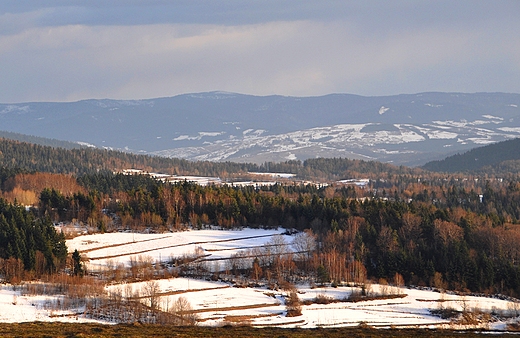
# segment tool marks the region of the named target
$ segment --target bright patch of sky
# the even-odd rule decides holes
[[[455,1],[400,0],[392,1],[332,1],[290,0],[281,2],[276,0],[226,1],[198,0],[166,1],[158,0],[98,1],[25,1],[5,0],[0,8],[0,102],[7,103],[34,101],[69,101],[92,98],[138,99],[217,90],[259,95],[277,94],[299,96],[320,95],[339,92],[366,95],[388,95],[429,91],[474,92],[520,92],[520,21],[516,17],[520,11],[520,2],[513,0],[483,1],[465,0]]]

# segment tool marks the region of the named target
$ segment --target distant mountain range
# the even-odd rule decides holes
[[[104,148],[195,160],[252,162],[279,161],[320,157],[340,157],[391,162],[396,164],[419,165],[479,146],[510,139],[520,136],[520,94],[492,93],[465,94],[461,93],[427,93],[378,97],[367,97],[345,94],[335,94],[317,97],[255,96],[221,92],[210,92],[144,100],[88,100],[66,103],[34,103],[0,104],[0,130],[74,142]]]

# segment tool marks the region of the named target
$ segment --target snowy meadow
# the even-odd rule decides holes
[[[112,233],[79,236],[67,241],[68,252],[79,251],[90,282],[87,287],[76,285],[65,287],[72,280],[55,280],[51,283],[37,282],[18,285],[3,285],[0,291],[0,322],[57,321],[114,323],[140,321],[152,323],[174,323],[204,326],[247,325],[262,327],[302,328],[364,326],[383,328],[397,327],[466,329],[471,328],[502,331],[514,329],[520,311],[520,305],[512,299],[495,298],[383,283],[316,283],[314,276],[297,276],[289,281],[282,281],[265,274],[244,276],[240,272],[260,261],[278,255],[298,255],[298,247],[293,240],[298,236],[285,233],[281,230],[242,229],[234,231],[212,230],[195,230],[162,234]],[[81,290],[85,290],[81,297],[76,294]],[[70,297],[72,289],[76,297]],[[292,267],[281,265],[285,270]]]

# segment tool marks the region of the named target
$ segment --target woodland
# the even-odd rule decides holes
[[[446,174],[379,163],[341,159],[320,159],[264,165],[198,162],[165,159],[90,149],[68,150],[9,141],[2,143],[0,219],[0,270],[6,280],[13,282],[63,271],[78,275],[80,256],[72,257],[64,245],[65,235],[56,231],[53,225],[63,221],[87,225],[93,232],[134,231],[163,232],[211,226],[225,228],[284,228],[290,233],[299,233],[299,250],[280,259],[257,259],[252,266],[236,265],[233,272],[238,275],[258,279],[274,276],[281,281],[297,282],[299,278],[311,278],[317,283],[342,283],[369,279],[377,281],[397,281],[404,284],[489,294],[520,295],[520,250],[517,244],[520,239],[520,180],[512,173],[506,178],[494,175]],[[122,175],[111,170],[128,166],[160,171],[167,166],[170,172],[186,172],[198,167],[195,172],[233,178],[231,173],[245,175],[248,170],[293,171],[298,167],[303,177],[318,176],[329,184],[307,184],[302,181],[289,181],[270,186],[235,187],[231,184],[202,186],[186,182],[170,184],[142,175]],[[369,178],[367,186],[344,185],[332,182],[331,178]]]

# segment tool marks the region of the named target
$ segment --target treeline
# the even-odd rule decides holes
[[[284,227],[290,230],[306,231],[318,244],[303,259],[287,259],[290,268],[295,260],[301,271],[334,281],[353,280],[352,274],[366,274],[372,278],[392,279],[401,275],[406,283],[480,292],[499,292],[520,296],[520,250],[517,245],[520,238],[520,183],[517,176],[500,179],[490,176],[446,175],[377,163],[342,159],[317,159],[255,165],[182,161],[92,149],[67,150],[6,141],[0,142],[1,160],[6,164],[0,171],[1,195],[10,201],[1,200],[0,218],[2,270],[7,277],[25,270],[36,274],[55,271],[63,266],[66,253],[62,234],[55,233],[52,223],[62,221],[80,223],[103,232],[125,229],[161,232],[217,225],[223,228],[252,227]],[[338,185],[320,186],[289,183],[265,187],[201,186],[185,182],[174,184],[165,183],[146,176],[114,174],[111,169],[128,167],[167,172],[214,175],[241,171],[271,171],[291,172],[303,176],[320,175],[331,178],[370,178],[366,186]],[[18,205],[32,199],[37,207],[30,212]],[[64,170],[67,174],[32,173],[41,167],[48,172]],[[260,269],[272,271],[274,263],[259,264]]]
[[[140,155],[118,151],[93,148],[67,149],[27,143],[6,139],[0,139],[0,166],[9,169],[19,169],[31,172],[64,173],[78,175],[95,173],[99,171],[111,171],[129,168],[136,168],[152,172],[161,172],[171,174],[183,174],[213,176],[227,175],[229,173],[238,173],[258,169],[257,165],[227,162],[223,163],[203,162],[194,162],[181,159],[172,159],[154,156]]]
[[[520,182],[480,182],[476,180],[445,180],[403,184],[405,189],[399,189],[399,180],[375,182],[366,187],[318,187],[311,185],[276,185],[269,187],[200,186],[186,182],[172,185],[144,177],[107,174],[83,177],[81,181],[89,192],[85,194],[79,192],[66,196],[54,189],[45,189],[40,196],[40,216],[57,220],[74,219],[87,222],[102,231],[113,231],[117,229],[172,231],[187,227],[202,228],[209,224],[218,225],[224,228],[251,227],[284,227],[290,230],[309,230],[317,237],[316,258],[331,280],[339,281],[350,278],[348,274],[365,270],[369,277],[391,279],[397,274],[403,276],[406,283],[480,292],[500,292],[520,296],[520,248],[516,245],[520,239],[519,213],[520,199]],[[378,184],[386,187],[375,188]]]
[[[298,178],[328,181],[352,178],[358,178],[362,175],[368,178],[384,178],[389,176],[422,175],[431,175],[426,170],[437,172],[471,172],[475,174],[510,177],[512,172],[518,172],[520,157],[520,139],[510,140],[471,150],[463,154],[458,154],[441,161],[432,161],[420,168],[411,168],[373,161],[353,160],[342,158],[324,158],[308,159],[304,161],[294,160],[277,163],[267,162],[260,164],[248,163],[193,161],[135,154],[120,151],[91,148],[65,149],[58,141],[53,147],[0,138],[0,167],[35,172],[66,173],[78,176],[104,171],[113,171],[128,168],[141,169],[145,171],[184,175],[218,176],[226,178],[249,172],[279,172],[296,174]]]
[[[420,173],[420,169],[414,169],[376,162],[338,158],[328,159],[310,159],[303,161],[288,161],[279,163],[267,162],[259,165],[252,163],[193,161],[135,154],[118,151],[93,148],[67,149],[21,142],[7,139],[0,138],[0,167],[10,170],[23,170],[29,172],[40,172],[72,174],[78,176],[96,173],[100,171],[113,171],[131,168],[141,169],[145,171],[171,174],[228,177],[249,172],[280,172],[297,174],[300,179],[335,180],[350,178],[355,178],[362,174],[373,177],[391,175],[403,175]]]
[[[482,172],[482,170],[503,174],[509,171],[499,170],[500,163],[507,161],[520,161],[520,139],[509,140],[473,149],[461,154],[450,156],[443,160],[427,162],[422,168],[432,171],[452,172]]]
[[[17,133],[5,131],[0,131],[0,138],[8,139],[27,143],[38,144],[44,146],[58,147],[66,149],[82,148],[87,146],[82,145],[78,143],[71,142],[48,138],[45,138],[36,136]]]
[[[24,207],[8,203],[4,199],[0,199],[0,270],[6,281],[15,283],[20,281],[23,276],[27,277],[26,272],[30,272],[36,276],[40,276],[47,273],[53,273],[64,267],[67,256],[67,249],[65,243],[65,238],[63,234],[56,232],[52,222],[48,217],[40,218],[35,218],[31,212],[26,211]]]
[[[423,172],[419,169],[406,167],[404,166],[396,166],[385,163],[373,161],[353,160],[341,158],[317,158],[315,159],[309,159],[303,162],[303,170],[302,175],[308,177],[324,177],[336,180],[354,178],[358,178],[364,174],[366,178],[372,178],[374,179],[391,177],[397,175],[403,176],[408,175],[413,175],[418,176]]]

